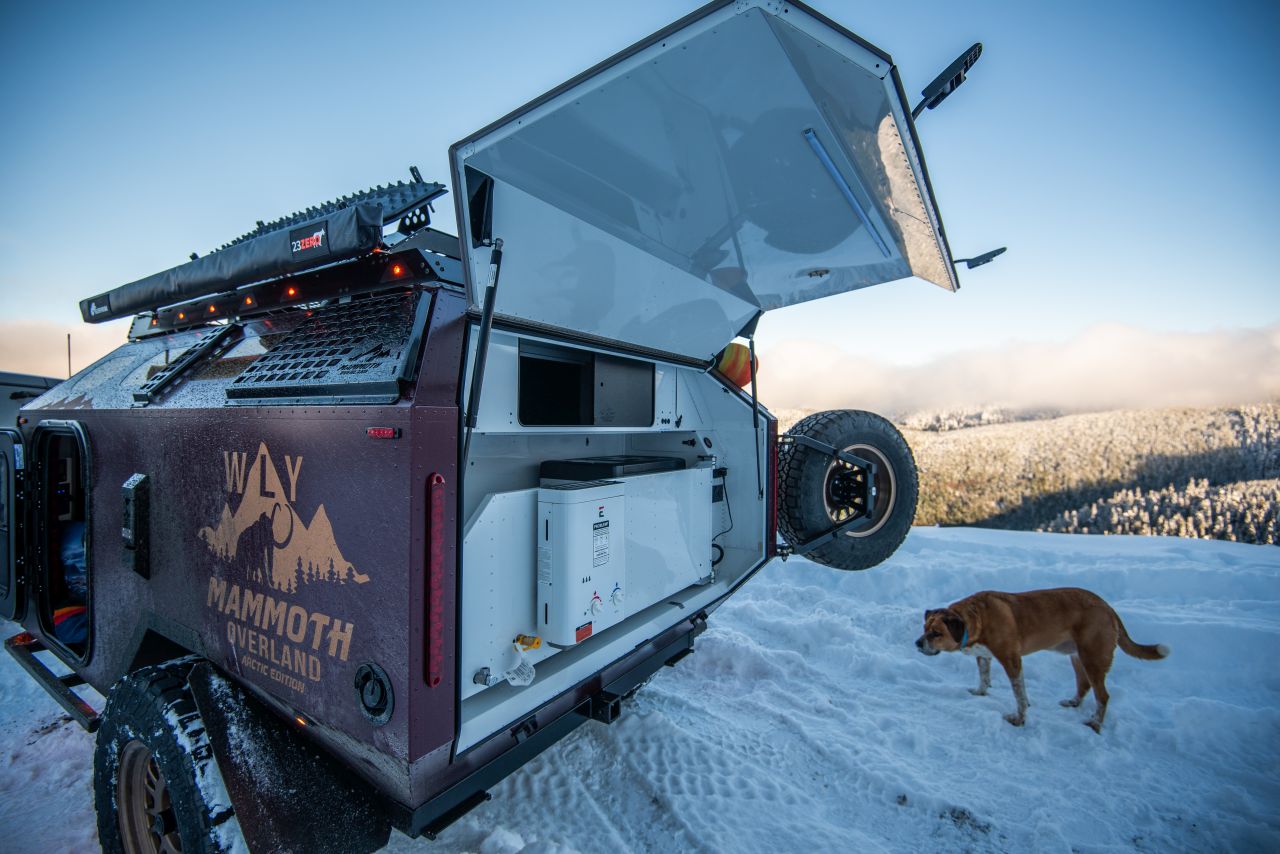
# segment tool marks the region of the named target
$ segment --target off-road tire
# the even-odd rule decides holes
[[[224,791],[204,726],[186,683],[190,663],[141,668],[125,677],[112,689],[98,730],[94,759],[94,789],[100,845],[106,854],[132,854],[136,851],[158,851],[160,841],[178,842],[183,853],[209,854],[225,850],[218,840],[218,829],[235,818],[229,803],[209,805],[197,779]],[[120,792],[139,792],[138,786],[121,790],[122,758],[126,777],[138,761],[149,762],[153,757],[161,776],[160,783],[171,806],[161,819],[169,824],[163,832],[137,846],[122,826],[122,810],[131,810],[131,804],[119,804]]]
[[[876,566],[892,555],[904,540],[914,519],[918,495],[918,474],[911,450],[899,431],[889,421],[874,413],[852,410],[816,412],[796,423],[786,435],[804,435],[855,455],[873,457],[883,471],[877,477],[876,523],[869,533],[842,536],[804,555],[813,561],[844,570],[862,570]],[[838,523],[828,508],[827,489],[834,458],[799,444],[782,444],[779,448],[779,500],[778,526],[786,542],[794,546],[832,529]],[[885,488],[892,490],[886,499]]]

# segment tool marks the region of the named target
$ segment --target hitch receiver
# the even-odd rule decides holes
[[[621,696],[608,691],[602,691],[590,698],[589,705],[589,718],[605,724],[612,724],[621,717],[622,711]]]

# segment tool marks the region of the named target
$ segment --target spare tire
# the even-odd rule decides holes
[[[841,410],[815,413],[799,421],[785,435],[804,436],[875,463],[875,493],[869,509],[850,500],[850,478],[861,474],[844,466],[835,456],[796,442],[779,444],[779,530],[793,548],[856,518],[865,520],[836,538],[803,555],[819,563],[845,570],[862,570],[876,566],[892,555],[904,540],[914,519],[918,495],[918,474],[910,448],[899,431],[884,417],[865,411]]]

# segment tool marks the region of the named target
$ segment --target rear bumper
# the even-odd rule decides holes
[[[389,805],[392,825],[410,837],[426,836],[431,839],[469,811],[489,799],[489,789],[589,720],[610,724],[621,715],[623,699],[664,666],[672,666],[693,651],[694,638],[706,629],[705,619],[694,618],[693,628],[638,661],[595,692],[581,699],[567,711],[547,720],[542,720],[545,709],[521,721],[510,733],[517,743],[415,809],[410,810],[394,802]]]

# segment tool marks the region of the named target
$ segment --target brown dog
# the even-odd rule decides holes
[[[980,685],[970,693],[985,695],[990,685],[990,661],[993,657],[1001,663],[1009,677],[1017,703],[1017,712],[1004,718],[1016,727],[1023,724],[1028,703],[1023,682],[1021,656],[1046,649],[1070,655],[1076,677],[1075,697],[1060,702],[1065,707],[1077,707],[1092,687],[1098,707],[1088,724],[1096,733],[1101,731],[1109,695],[1104,682],[1117,645],[1131,657],[1153,661],[1169,656],[1168,646],[1138,644],[1132,641],[1117,613],[1098,595],[1080,588],[1061,588],[1014,594],[990,591],[976,593],[945,608],[925,611],[924,632],[915,645],[926,656],[955,650],[977,657]]]

